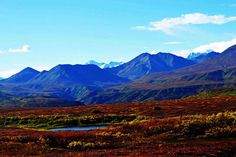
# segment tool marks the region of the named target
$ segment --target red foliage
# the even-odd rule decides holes
[[[75,107],[47,108],[0,108],[0,113],[1,117],[15,116],[42,115],[56,115],[54,114],[65,115],[88,116],[90,115],[99,116],[111,114],[120,115],[128,115],[132,114],[144,116],[148,116],[153,119],[137,123],[127,124],[115,124],[107,128],[90,131],[65,131],[61,132],[45,131],[39,131],[30,129],[10,128],[0,128],[0,156],[31,156],[36,155],[44,157],[49,156],[63,156],[67,157],[78,156],[149,156],[209,156],[231,156],[235,155],[236,142],[235,138],[230,139],[212,140],[203,139],[199,140],[183,140],[179,139],[173,140],[175,137],[165,133],[165,131],[159,130],[155,131],[154,129],[161,125],[165,129],[171,128],[183,120],[189,120],[183,115],[202,114],[210,114],[225,111],[236,111],[236,97],[230,96],[216,96],[209,98],[189,98],[177,100],[161,101],[138,103],[133,103],[109,105],[102,105]],[[104,148],[72,151],[67,148],[68,144],[73,141],[81,141],[85,143],[92,143],[99,142],[107,144]],[[94,110],[102,111],[98,113],[90,112]],[[158,109],[154,108],[158,105]],[[50,148],[58,148],[53,150]]]

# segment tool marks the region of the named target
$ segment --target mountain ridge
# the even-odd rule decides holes
[[[127,78],[133,80],[137,79],[147,74],[155,72],[164,72],[174,70],[182,67],[189,66],[194,64],[194,62],[186,59],[182,57],[177,56],[170,53],[163,53],[162,52],[155,54],[143,53],[128,62],[116,67],[107,69],[109,71],[121,77]]]

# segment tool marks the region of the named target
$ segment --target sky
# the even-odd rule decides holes
[[[154,53],[161,52],[168,52],[185,57],[191,52],[201,52],[213,50],[221,52],[229,46],[236,44],[236,0],[141,0],[37,0],[0,0],[0,77],[8,77],[26,67],[32,67],[38,70],[47,70],[58,64],[82,64],[90,60],[95,60],[100,62],[121,61],[127,61],[144,52]]]

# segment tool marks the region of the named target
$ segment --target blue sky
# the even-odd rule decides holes
[[[171,52],[185,57],[190,51],[204,51],[210,49],[221,50],[228,46],[236,43],[236,4],[235,0],[176,0],[71,0],[1,0],[0,3],[0,65],[0,76],[6,77],[28,66],[33,67],[39,70],[47,69],[58,64],[75,64],[84,63],[91,59],[104,62],[115,61],[127,61],[143,52],[155,53],[160,51],[165,52]]]

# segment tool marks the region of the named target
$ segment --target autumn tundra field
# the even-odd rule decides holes
[[[201,94],[177,100],[155,101],[151,102],[88,106],[72,107],[38,108],[0,108],[0,156],[40,156],[44,157],[51,156],[86,156],[161,156],[236,156],[236,89],[228,90],[217,90],[200,93]],[[93,125],[100,125],[108,127],[87,131],[52,131],[48,129],[52,128],[78,126],[90,126]]]

